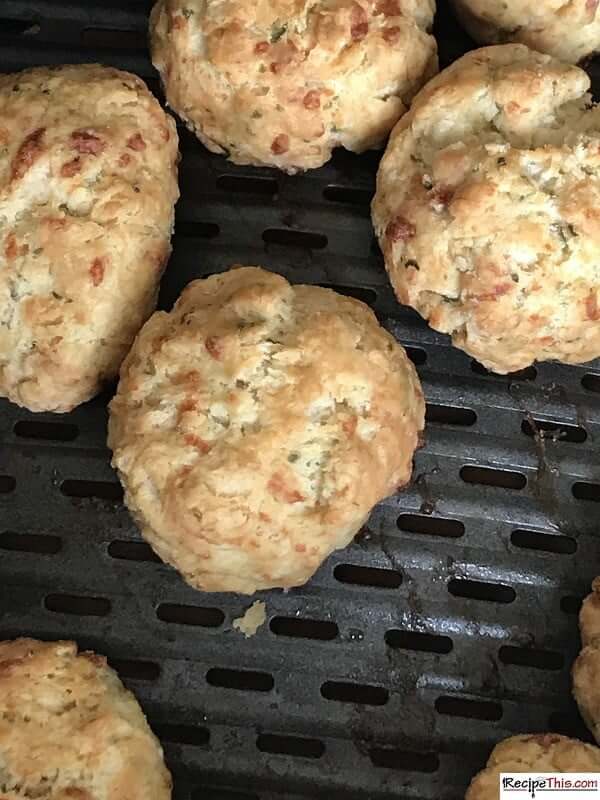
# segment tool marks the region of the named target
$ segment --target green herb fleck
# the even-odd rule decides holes
[[[569,239],[577,235],[572,225],[558,222],[550,224],[550,229],[555,235],[559,237],[564,244],[568,244]]]
[[[263,115],[261,114],[263,113],[258,110],[254,110],[251,115],[252,119],[260,119]]]
[[[289,463],[295,463],[299,458],[299,454],[295,452],[291,452],[288,456],[287,460],[288,460]]]
[[[193,9],[185,8],[183,9],[182,10],[182,15],[187,19],[189,19],[194,13]]]
[[[274,43],[280,40],[287,30],[287,23],[283,23],[278,20],[276,20],[271,27],[270,36],[270,43]]]

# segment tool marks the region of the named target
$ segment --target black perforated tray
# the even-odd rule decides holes
[[[182,130],[181,200],[178,206],[174,254],[163,280],[161,306],[168,307],[188,280],[224,269],[234,262],[263,264],[293,280],[327,285],[367,301],[408,350],[422,378],[428,402],[428,442],[417,455],[414,481],[407,491],[379,505],[357,543],[331,557],[307,586],[288,592],[264,592],[269,622],[247,641],[231,625],[249,603],[236,595],[206,595],[191,590],[144,545],[124,508],[105,444],[107,394],[65,416],[33,415],[0,400],[0,636],[68,637],[106,654],[138,697],[162,740],[175,780],[175,797],[182,800],[250,800],[274,798],[458,798],[495,741],[513,732],[551,730],[587,736],[570,697],[569,669],[578,647],[577,609],[600,565],[600,362],[582,368],[543,364],[507,378],[490,375],[393,299],[370,226],[368,207],[378,158],[338,152],[327,167],[298,177],[234,166],[210,154]],[[11,71],[31,65],[98,60],[137,72],[159,91],[144,44],[150,0],[0,0],[0,71]],[[436,25],[444,65],[471,46],[443,7]]]

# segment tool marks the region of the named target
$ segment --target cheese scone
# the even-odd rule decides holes
[[[513,773],[530,772],[535,773],[600,772],[600,749],[580,741],[556,734],[547,733],[530,735],[516,735],[501,742],[493,749],[486,766],[472,781],[466,793],[465,800],[500,800],[500,777],[502,773]]]
[[[128,73],[97,65],[32,69],[18,74],[0,75],[0,395],[33,411],[67,411],[95,395],[105,381],[113,379],[139,328],[155,307],[159,281],[169,256],[174,204],[178,196],[177,179],[178,139],[174,123],[140,79]]]
[[[121,798],[131,800],[169,800],[171,796],[171,777],[164,763],[162,750],[134,696],[125,689],[115,672],[107,666],[106,659],[91,652],[77,652],[76,644],[68,641],[44,642],[30,639],[0,642],[0,794],[3,800],[29,800],[34,797],[49,800],[105,800]]]
[[[123,365],[118,391],[110,406],[109,439],[114,464],[124,485],[126,502],[146,538],[162,559],[175,566],[190,584],[206,591],[234,591],[250,594],[259,589],[297,586],[307,581],[332,550],[346,546],[365,521],[374,505],[410,480],[413,456],[424,422],[424,401],[417,374],[401,346],[379,325],[373,312],[360,302],[320,287],[290,285],[283,277],[258,268],[239,268],[188,284],[171,313],[157,312],[144,326]]]
[[[168,103],[211,151],[224,154],[237,164],[272,165],[290,173],[320,166],[329,159],[333,148],[340,145],[356,153],[382,145],[395,122],[406,110],[413,95],[437,69],[437,50],[434,38],[428,33],[435,9],[435,0],[269,0],[159,0],[152,12],[150,26],[152,58],[161,75]]]
[[[591,592],[584,601],[580,613],[579,620],[582,648],[573,666],[572,673],[574,695],[579,707],[582,716],[596,740],[600,743],[600,579],[596,578],[593,583]]]
[[[524,0],[451,0],[460,21],[472,37],[481,44],[522,43],[534,49],[548,54],[567,62],[576,63],[600,50],[600,21],[599,0],[544,0],[535,4]]]
[[[473,50],[436,77],[416,97],[409,113],[397,124],[379,168],[372,216],[391,281],[400,301],[415,308],[435,329],[450,334],[454,343],[494,372],[505,373],[525,368],[536,360],[554,359],[568,363],[586,362],[600,355],[600,107],[591,105],[588,76],[584,71],[516,44]]]

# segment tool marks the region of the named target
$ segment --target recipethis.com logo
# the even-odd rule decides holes
[[[501,773],[500,778],[500,800],[524,800],[545,797],[545,800],[550,800],[550,792],[553,800],[580,800],[584,797],[594,796],[600,800],[600,773]]]

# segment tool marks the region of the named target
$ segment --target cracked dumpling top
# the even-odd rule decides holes
[[[210,150],[228,155],[237,164],[272,165],[290,173],[320,166],[330,158],[332,149],[340,145],[357,152],[382,145],[394,124],[405,111],[416,90],[437,70],[436,40],[428,33],[435,9],[434,0],[250,0],[158,0],[150,21],[152,60],[161,74],[168,102]]]
[[[495,746],[484,769],[474,777],[466,793],[465,800],[499,800],[500,773],[536,772],[540,773],[587,772],[600,772],[600,748],[557,734],[547,733],[530,735],[517,735],[504,740]]]
[[[596,740],[600,743],[600,578],[596,578],[592,585],[592,591],[585,599],[581,609],[579,620],[582,645],[581,651],[573,666],[572,674],[574,695],[579,707],[582,716]]]
[[[435,329],[451,334],[454,344],[463,349],[493,371],[504,373],[524,368],[536,360],[555,359],[570,363],[584,362],[600,356],[600,107],[591,105],[587,73],[520,45],[503,45],[470,52],[431,81],[417,96],[409,113],[396,125],[379,169],[372,217],[392,283],[400,301],[417,309]]]
[[[375,504],[410,480],[413,454],[424,424],[424,402],[418,378],[402,347],[379,325],[373,312],[364,304],[320,287],[290,285],[282,276],[248,266],[190,283],[170,313],[158,312],[145,324],[122,368],[118,391],[110,406],[109,445],[125,490],[125,498],[145,537],[163,559],[177,567],[189,583],[203,590],[251,593],[260,589],[304,584],[333,550],[349,544]]]
[[[95,65],[32,69],[18,74],[0,75],[0,395],[34,411],[66,411],[96,395],[104,381],[113,379],[139,328],[154,308],[159,280],[169,255],[174,203],[178,197],[177,178],[178,139],[175,124],[138,77],[116,69]]]
[[[494,44],[506,42],[518,42],[567,62],[576,63],[600,50],[600,21],[599,0],[543,0],[537,3],[526,0],[452,0],[459,19],[471,36],[481,44]]]
[[[163,760],[162,748],[150,729],[134,696],[125,689],[115,672],[108,666],[105,658],[90,652],[77,652],[76,643],[67,641],[45,642],[29,639],[0,642],[0,794],[4,800],[28,800],[35,797],[50,800],[105,800],[123,798],[130,800],[171,800],[171,778]]]

